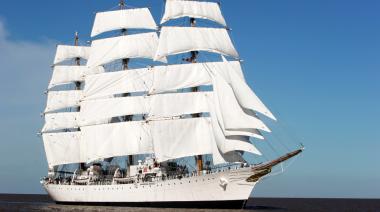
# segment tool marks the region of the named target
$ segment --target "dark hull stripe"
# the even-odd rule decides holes
[[[230,200],[228,201],[195,201],[173,202],[56,202],[57,204],[66,205],[77,205],[100,206],[114,206],[135,207],[141,207],[164,208],[192,208],[223,209],[241,209],[245,207],[246,200]]]

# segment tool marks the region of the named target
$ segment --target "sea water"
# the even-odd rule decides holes
[[[326,199],[304,198],[250,198],[244,211],[269,212],[295,211],[298,212],[331,212],[338,211],[346,212],[357,211],[380,212],[380,199]],[[215,210],[211,209],[189,209],[155,208],[140,208],[118,207],[81,206],[61,205],[57,205],[51,201],[49,197],[45,195],[29,195],[7,194],[0,194],[0,211],[111,211],[122,211],[141,212],[150,211],[155,212],[182,211],[187,212],[230,211],[243,211],[241,210],[223,210],[219,209]]]

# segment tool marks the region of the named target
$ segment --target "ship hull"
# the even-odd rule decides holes
[[[224,201],[188,201],[166,202],[56,202],[56,204],[65,205],[72,205],[95,206],[106,206],[127,207],[140,207],[163,208],[194,208],[217,209],[240,209],[244,208],[247,200],[226,200]]]
[[[202,176],[196,176],[188,178],[176,179],[146,183],[107,185],[67,185],[45,184],[44,187],[53,200],[60,204],[91,205],[104,205],[144,207],[191,208],[242,208],[249,197],[256,183],[257,182],[247,182],[246,179],[252,175],[251,168],[241,168],[243,169],[230,170]]]

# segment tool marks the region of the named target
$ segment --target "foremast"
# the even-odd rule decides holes
[[[79,46],[79,33],[77,32],[75,32],[74,45],[75,46]],[[80,81],[76,81],[75,83],[74,81],[75,87],[76,90],[81,90],[82,84],[82,82]],[[76,57],[75,59],[75,63],[77,66],[81,66],[81,59],[80,57]],[[79,169],[82,171],[86,170],[85,169],[85,165],[87,164],[83,163],[80,163],[79,165]],[[80,107],[79,105],[76,109],[76,112],[80,112]],[[80,131],[80,128],[77,128],[78,131]]]
[[[45,120],[45,125],[41,131],[47,156],[49,166],[49,170],[57,170],[53,167],[57,167],[60,165],[79,163],[81,169],[84,169],[84,163],[80,163],[81,160],[73,160],[68,154],[68,157],[59,159],[55,158],[55,143],[61,142],[56,138],[64,136],[62,143],[69,143],[62,146],[68,145],[73,146],[68,150],[79,152],[80,150],[77,145],[72,145],[73,141],[75,143],[79,139],[80,131],[79,117],[80,111],[80,100],[82,92],[82,84],[84,81],[84,76],[90,72],[86,67],[81,65],[81,59],[88,59],[89,51],[89,47],[83,46],[79,46],[79,36],[76,31],[74,38],[74,45],[59,45],[58,44],[53,66],[53,73],[47,92],[47,105],[44,112]],[[99,69],[94,72],[100,72],[103,70]]]

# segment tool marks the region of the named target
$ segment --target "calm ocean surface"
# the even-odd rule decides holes
[[[256,198],[249,200],[248,205],[245,211],[270,212],[294,211],[307,212],[319,211],[324,212],[345,211],[349,212],[357,211],[380,212],[380,199],[302,199],[280,198]],[[113,207],[78,206],[55,205],[46,195],[24,195],[4,194],[0,194],[0,211],[125,211],[138,212],[151,211],[156,212],[165,211],[183,211],[190,212],[195,211],[199,212],[214,211],[235,211],[233,210],[224,210],[216,209],[218,210],[202,209],[165,209],[143,208]],[[234,210],[238,212],[242,210]]]

